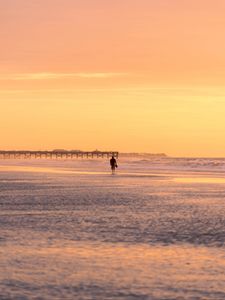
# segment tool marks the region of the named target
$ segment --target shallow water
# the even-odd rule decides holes
[[[143,161],[123,159],[120,163],[115,177],[109,173],[107,161],[100,160],[80,161],[22,161],[0,161],[0,299],[141,299],[225,299],[225,177],[223,160],[204,159],[190,160],[172,159]]]

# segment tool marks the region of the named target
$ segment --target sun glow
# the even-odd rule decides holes
[[[182,2],[173,0],[167,4],[163,1],[136,0],[114,1],[89,0],[83,1],[66,1],[62,8],[61,2],[51,0],[26,3],[22,0],[0,2],[0,40],[2,47],[0,57],[1,63],[0,80],[1,128],[0,149],[49,149],[60,148],[93,150],[97,148],[106,149],[116,149],[120,151],[161,152],[176,156],[224,156],[225,150],[224,132],[225,96],[224,82],[225,74],[225,44],[224,40],[225,16],[225,2],[220,0],[213,4],[208,0]]]

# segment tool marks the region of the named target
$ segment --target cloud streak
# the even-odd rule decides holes
[[[2,80],[13,80],[17,81],[30,80],[50,80],[65,79],[69,78],[74,79],[78,78],[83,79],[104,79],[125,76],[129,74],[125,73],[107,72],[92,72],[66,73],[62,73],[44,72],[41,72],[37,73],[27,73],[11,74],[3,76],[4,75],[0,76],[1,81]]]

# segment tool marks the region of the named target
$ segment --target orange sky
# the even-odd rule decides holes
[[[79,149],[115,149],[121,151],[164,152],[176,156],[225,156],[225,28],[225,0],[191,0],[187,1],[173,0],[45,0],[34,1],[30,0],[0,0],[0,101],[1,107],[0,130],[1,135],[0,149],[49,149],[56,148]]]

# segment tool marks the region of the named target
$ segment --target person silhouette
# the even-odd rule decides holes
[[[112,158],[110,160],[110,164],[112,172],[112,174],[115,174],[115,168],[117,168],[118,167],[116,159],[115,159],[113,155]]]

